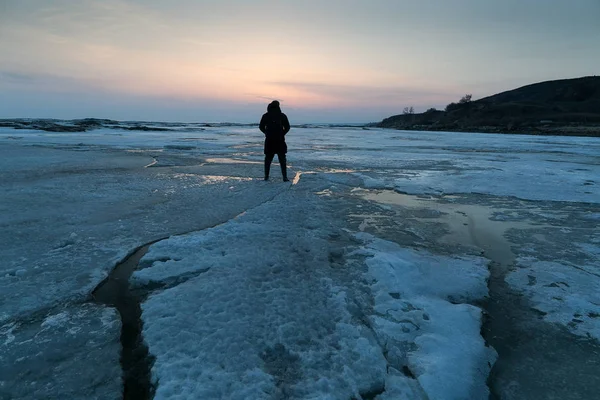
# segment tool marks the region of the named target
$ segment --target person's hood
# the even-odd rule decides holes
[[[281,113],[281,110],[279,101],[275,100],[274,99],[267,107],[267,111],[270,112],[277,113]]]

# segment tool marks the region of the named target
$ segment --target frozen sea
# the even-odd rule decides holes
[[[290,183],[282,183],[277,163],[272,166],[270,182],[262,181],[262,135],[255,126],[175,124],[166,131],[133,131],[115,124],[86,132],[51,132],[0,127],[0,399],[65,398],[80,399],[154,398],[159,399],[593,399],[600,390],[600,139],[593,138],[399,131],[357,127],[307,126],[293,128],[288,135]]]

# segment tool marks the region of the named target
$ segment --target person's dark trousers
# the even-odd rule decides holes
[[[280,164],[282,175],[284,181],[288,181],[287,174],[286,157],[285,153],[277,153],[278,159]],[[265,154],[264,171],[265,180],[269,179],[270,166],[273,159],[276,153]]]

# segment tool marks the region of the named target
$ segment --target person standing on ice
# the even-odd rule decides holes
[[[286,164],[287,145],[285,141],[285,135],[290,131],[290,124],[286,115],[281,111],[279,101],[275,100],[268,105],[266,113],[262,116],[259,126],[259,128],[265,136],[264,151],[265,156],[264,167],[264,180],[269,180],[270,164],[277,153],[284,182],[288,182]]]

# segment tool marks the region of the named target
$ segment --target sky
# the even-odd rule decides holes
[[[0,118],[82,118],[89,117],[130,120],[198,122],[256,122],[272,99],[278,99],[292,123],[327,122],[373,122],[401,112],[404,107],[413,106],[417,112],[432,107],[440,108],[470,92],[475,99],[536,82],[593,75],[600,71],[600,0],[213,0],[0,0]]]

